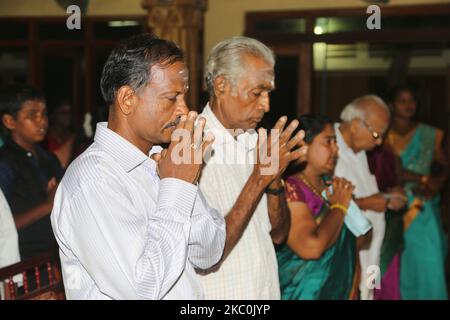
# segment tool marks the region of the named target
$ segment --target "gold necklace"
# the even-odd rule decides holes
[[[300,173],[299,176],[300,178],[311,191],[319,197],[324,200],[326,204],[327,202],[326,200],[322,195],[309,181],[303,173]]]

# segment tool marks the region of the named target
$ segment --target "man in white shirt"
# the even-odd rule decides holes
[[[390,117],[390,111],[382,99],[373,95],[368,95],[356,99],[344,108],[340,116],[342,123],[336,123],[335,128],[339,150],[339,156],[334,175],[345,177],[355,186],[355,192],[356,202],[360,208],[373,225],[372,236],[369,247],[364,249],[360,250],[361,279],[359,287],[362,300],[373,300],[373,290],[376,284],[369,281],[374,278],[378,283],[380,276],[377,272],[380,262],[380,253],[385,231],[385,220],[384,213],[386,208],[397,210],[404,206],[404,200],[400,200],[400,196],[389,201],[387,196],[379,192],[378,186],[374,175],[370,172],[367,160],[366,152],[382,144],[383,137],[389,125]],[[401,192],[395,191],[395,193],[401,196]]]
[[[258,134],[254,130],[264,115],[269,109],[269,92],[274,89],[274,57],[272,51],[259,41],[244,37],[234,37],[220,43],[213,48],[206,67],[206,80],[211,98],[201,115],[208,121],[204,131],[213,132],[215,138],[212,155],[207,162],[200,178],[200,188],[209,204],[226,217],[226,241],[224,254],[221,260],[211,271],[200,275],[207,299],[280,299],[280,293],[277,263],[273,243],[281,243],[286,238],[290,224],[290,219],[284,196],[281,175],[289,162],[305,155],[306,148],[290,151],[302,142],[303,131],[290,138],[298,123],[295,119],[281,134],[279,144],[279,153],[272,148],[276,168],[274,172],[262,172],[269,167],[251,161],[257,149]],[[282,130],[287,121],[287,117],[281,117],[274,128]]]
[[[189,112],[185,102],[188,80],[182,52],[174,43],[145,34],[128,39],[113,50],[104,66],[101,79],[101,87],[104,99],[110,105],[108,123],[98,123],[93,144],[70,165],[58,188],[51,217],[53,230],[59,245],[66,296],[70,299],[203,299],[204,294],[194,269],[206,269],[217,263],[223,252],[225,236],[225,224],[222,216],[207,205],[196,184],[203,162],[174,163],[173,150],[181,147],[180,157],[188,156],[202,159],[203,153],[213,141],[211,135],[202,136],[205,120],[201,118],[195,128],[196,112]],[[187,133],[191,141],[185,139],[173,141],[165,152],[148,157],[153,146],[170,142],[175,128]]]

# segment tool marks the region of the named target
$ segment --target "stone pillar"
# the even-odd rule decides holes
[[[199,110],[199,94],[202,87],[202,81],[201,77],[203,68],[203,43],[204,13],[207,7],[207,0],[142,0],[142,7],[148,11],[147,24],[150,30],[158,37],[173,41],[179,45],[183,50],[185,55],[185,60],[189,69],[189,92],[187,100],[189,107],[193,110]]]

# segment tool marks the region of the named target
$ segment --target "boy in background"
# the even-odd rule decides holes
[[[32,87],[20,85],[10,85],[0,90],[0,113],[1,121],[7,132],[3,145],[0,149],[0,187],[11,209],[19,237],[19,248],[22,261],[37,255],[53,250],[56,244],[52,230],[49,215],[52,209],[54,197],[58,182],[62,177],[63,171],[57,159],[38,145],[44,139],[47,132],[48,123],[45,100],[42,94]]]

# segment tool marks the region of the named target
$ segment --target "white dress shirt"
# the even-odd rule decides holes
[[[0,190],[0,268],[2,268],[16,263],[20,261],[20,257],[18,239],[18,235],[17,231],[11,211],[6,199],[3,194],[2,190]]]
[[[335,175],[339,177],[343,177],[348,180],[355,186],[354,194],[356,198],[362,198],[371,196],[380,192],[379,191],[375,176],[370,172],[366,152],[362,151],[355,153],[346,143],[339,129],[340,124],[336,123],[334,126],[337,139],[337,143],[339,147],[339,156],[335,170]],[[360,287],[361,299],[365,300],[369,300],[373,299],[373,289],[367,285],[368,276],[373,276],[370,266],[375,266],[379,267],[380,261],[381,248],[385,232],[385,217],[384,212],[377,212],[369,210],[361,210],[372,224],[372,239],[369,248],[360,251],[361,277]]]
[[[225,225],[223,217],[215,210],[208,207],[197,186],[174,178],[158,179],[155,162],[118,134],[107,128],[106,123],[98,123],[93,144],[69,166],[56,194],[51,219],[54,232],[59,245],[65,289],[68,299],[201,299],[205,297],[194,268],[209,268],[219,260],[222,254],[225,240]]]
[[[267,198],[264,194],[241,238],[217,271],[204,275],[200,275],[207,299],[280,299],[280,293],[277,261],[270,233],[271,225],[268,214]],[[236,141],[226,129],[225,129],[207,105],[201,115],[207,119],[205,130],[213,132],[215,139],[213,145],[213,155],[203,169],[199,185],[209,204],[225,216],[232,208],[253,170],[253,160],[257,138],[257,134],[246,133],[239,135]]]

